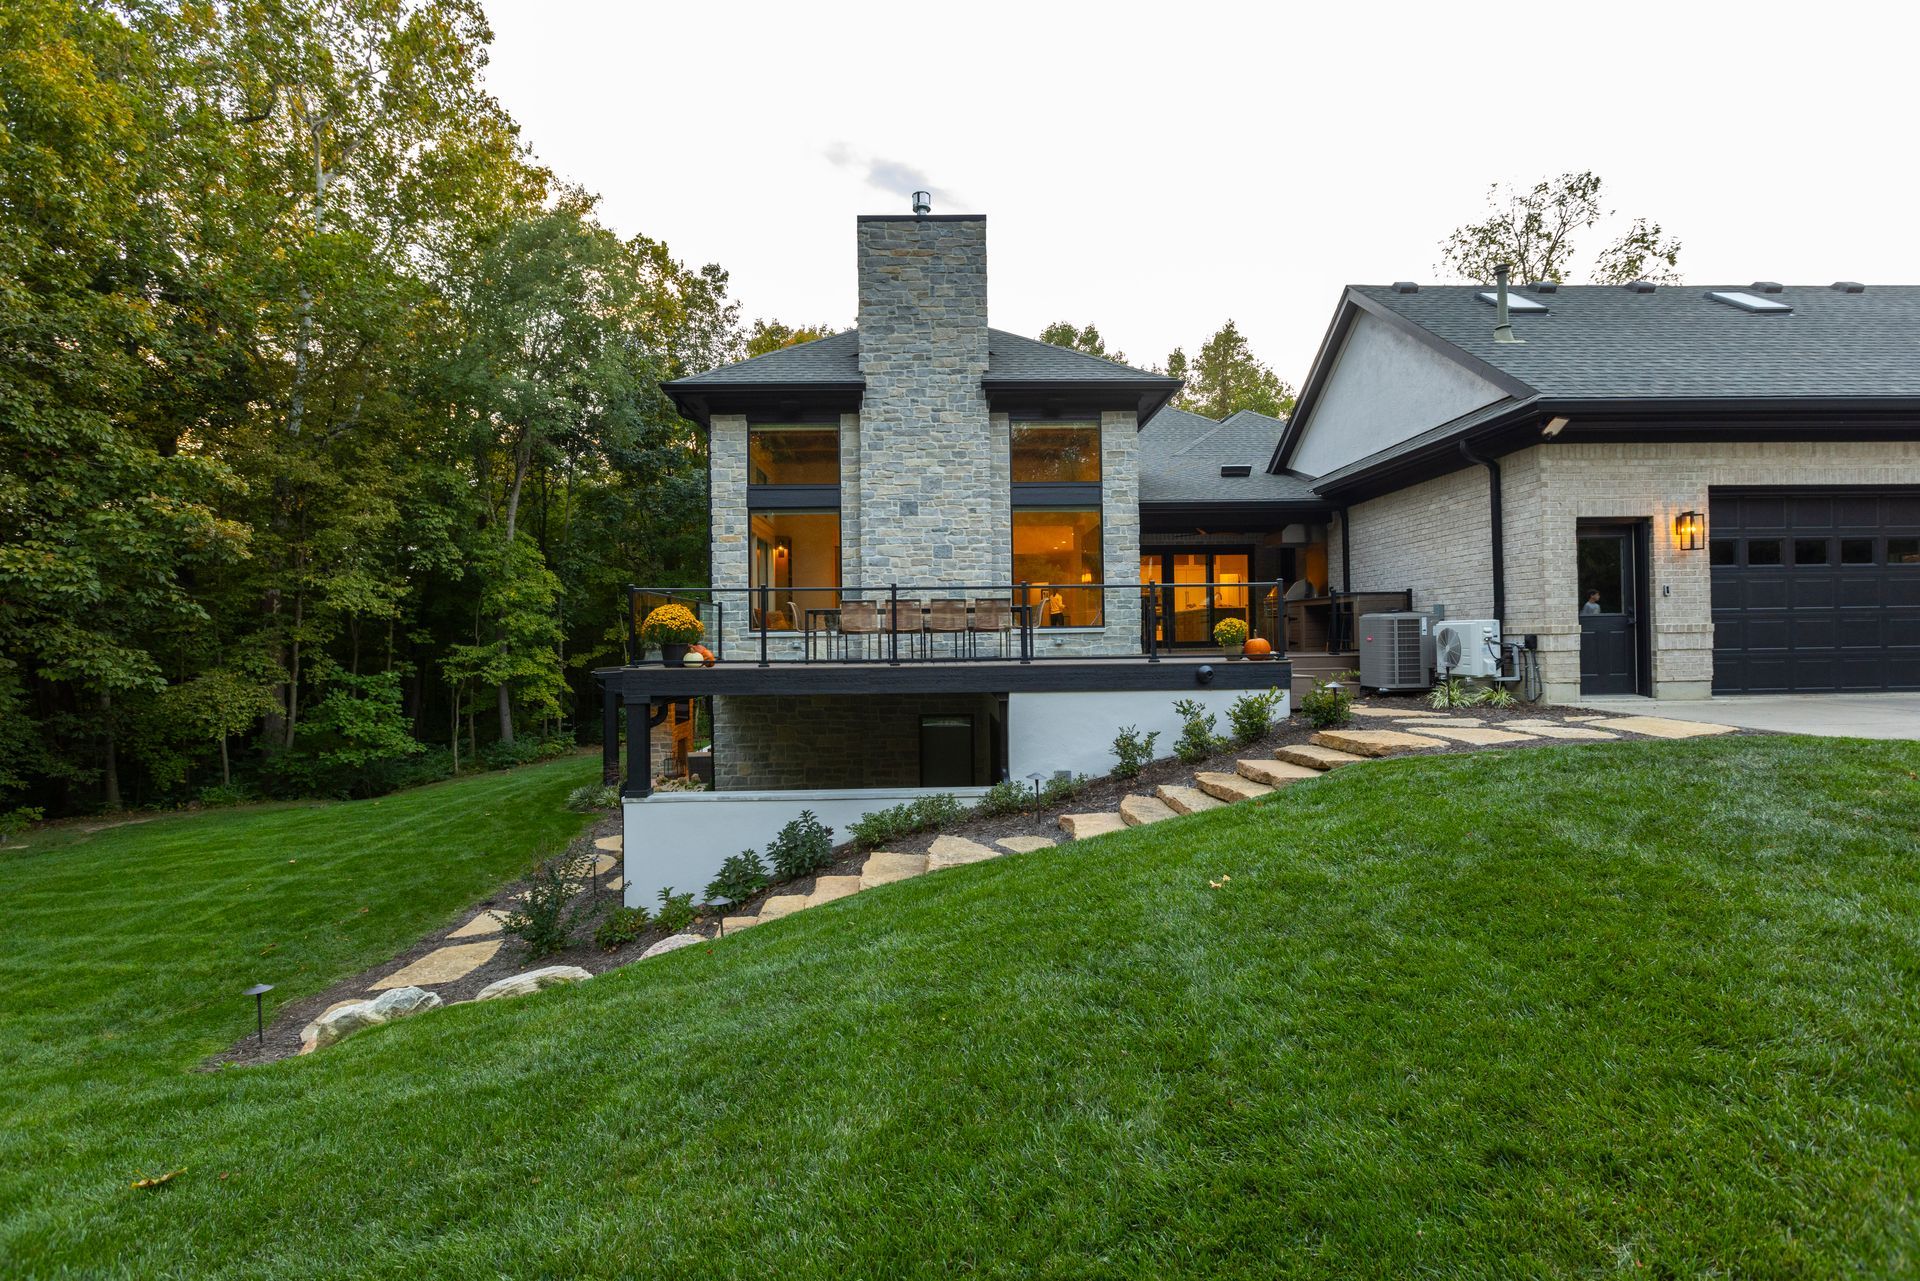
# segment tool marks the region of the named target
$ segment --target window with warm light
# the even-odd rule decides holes
[[[748,434],[749,485],[836,485],[840,484],[839,432],[837,426],[817,424],[749,425]]]
[[[1101,591],[1095,586],[1103,580],[1100,510],[1015,509],[1012,514],[1014,581],[1030,584],[1024,598],[1016,602],[1034,608],[1034,627],[1099,627],[1102,623]]]
[[[762,510],[750,512],[750,628],[758,630],[763,624],[768,631],[798,631],[812,621],[816,627],[823,626],[822,612],[838,608],[840,579],[840,517],[837,511]]]
[[[1101,479],[1100,434],[1097,423],[1023,422],[1013,424],[1011,439],[1011,478],[1014,483],[1083,483],[1098,484]]]

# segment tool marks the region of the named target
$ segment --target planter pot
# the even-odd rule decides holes
[[[663,643],[660,647],[663,664],[667,666],[682,666],[689,649],[689,644]]]
[[[1222,646],[1223,655],[1230,660],[1237,660],[1243,658],[1244,643],[1233,645],[1226,645]]]

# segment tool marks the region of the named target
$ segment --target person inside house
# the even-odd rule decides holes
[[[1590,589],[1579,612],[1584,616],[1601,614],[1602,610],[1601,605],[1601,592],[1597,589]]]
[[[1064,626],[1067,621],[1067,605],[1063,594],[1056,586],[1050,593],[1046,603],[1047,625],[1052,626]]]

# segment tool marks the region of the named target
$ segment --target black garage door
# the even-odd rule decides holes
[[[1718,693],[1920,689],[1920,488],[1871,489],[1711,490],[1709,520],[1714,636],[1714,690]]]

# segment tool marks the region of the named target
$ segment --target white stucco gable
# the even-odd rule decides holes
[[[1356,314],[1331,371],[1309,414],[1289,464],[1292,469],[1309,476],[1320,476],[1507,396],[1507,391],[1438,351],[1367,313]]]

